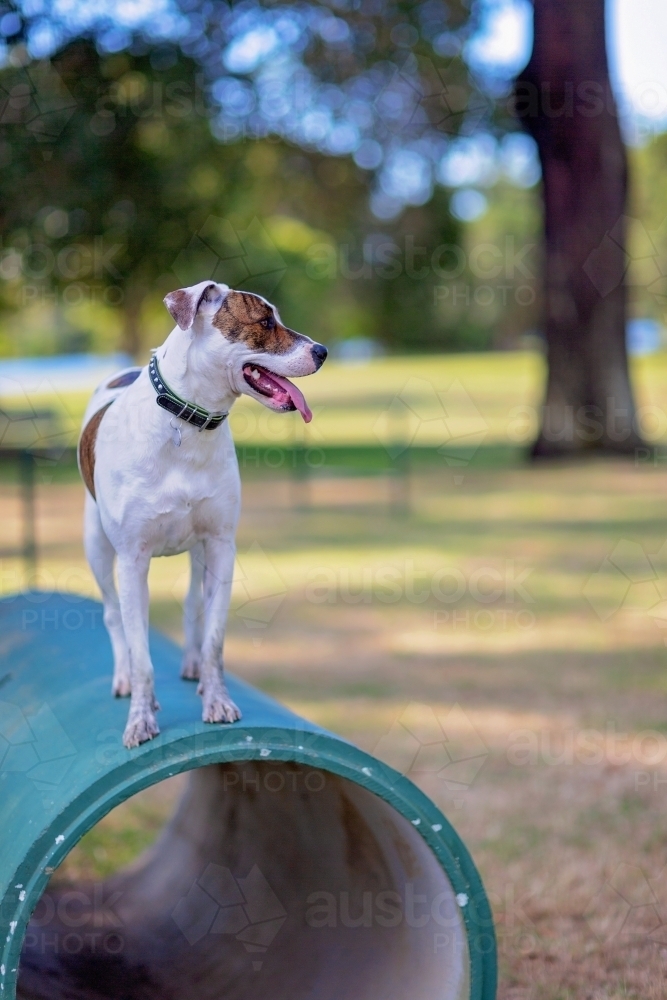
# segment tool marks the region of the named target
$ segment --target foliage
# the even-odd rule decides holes
[[[667,198],[665,194],[664,177],[667,164],[667,133],[656,137],[642,147],[630,151],[631,197],[629,207],[628,245],[629,265],[628,273],[629,309],[631,314],[638,317],[650,317],[661,322],[667,328]]]
[[[459,51],[474,22],[463,4],[445,7],[434,2],[417,5],[366,4],[346,12],[291,5],[188,8],[177,28],[179,45],[138,30],[112,43],[103,13],[96,23],[59,25],[51,11],[52,54],[35,61],[36,21],[27,15],[11,42],[9,59],[0,77],[4,98],[0,135],[0,306],[4,310],[0,353],[122,347],[139,356],[163,337],[169,323],[160,302],[167,290],[209,276],[263,293],[276,301],[290,324],[331,344],[349,337],[372,337],[391,350],[480,349],[497,342],[498,291],[470,266],[469,238],[451,211],[448,187],[433,184],[437,164],[457,133],[471,131],[488,104],[465,67]],[[298,21],[300,36],[251,67],[239,54],[260,29],[287,31],[285,18]],[[534,322],[519,309],[501,336],[509,343]],[[277,93],[302,102],[298,116],[276,114]],[[298,121],[327,124],[319,139],[298,132]],[[238,87],[254,88],[242,115]],[[333,22],[348,25],[348,33],[336,42]],[[521,191],[516,198],[523,205],[534,197]],[[277,82],[277,63],[290,76]],[[350,133],[350,114],[360,120]]]

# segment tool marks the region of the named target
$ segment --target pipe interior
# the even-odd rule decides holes
[[[18,995],[23,1000],[220,1000],[427,1000],[464,1000],[469,994],[467,945],[461,912],[444,871],[413,826],[384,801],[358,785],[324,771],[289,763],[246,762],[207,766],[193,771],[177,810],[154,846],[132,865],[101,884],[49,891],[49,906],[38,904],[27,932],[21,959]]]

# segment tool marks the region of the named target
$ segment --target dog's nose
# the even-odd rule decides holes
[[[327,358],[328,352],[327,348],[321,344],[315,343],[311,349],[311,353],[319,368]]]

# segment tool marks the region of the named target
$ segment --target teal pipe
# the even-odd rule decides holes
[[[230,674],[229,690],[244,714],[241,722],[230,726],[202,724],[194,686],[179,678],[180,649],[164,636],[152,630],[150,640],[160,704],[160,737],[130,751],[120,743],[128,705],[110,695],[112,657],[99,603],[75,595],[32,592],[0,600],[0,907],[0,999],[15,1000],[20,963],[24,961],[27,987],[20,986],[18,996],[36,996],[61,975],[84,975],[76,961],[76,945],[67,953],[36,957],[34,926],[41,928],[41,941],[56,940],[44,913],[29,924],[52,874],[82,836],[115,807],[139,791],[181,772],[192,772],[193,790],[160,843],[164,860],[146,862],[142,873],[122,876],[127,909],[124,963],[131,965],[132,941],[140,939],[146,956],[154,941],[168,941],[155,965],[155,976],[173,960],[172,985],[181,970],[202,961],[202,954],[220,956],[217,975],[228,984],[224,996],[247,998],[265,995],[268,973],[274,997],[283,996],[278,985],[308,966],[309,986],[285,986],[285,996],[328,997],[336,979],[336,999],[371,1000],[372,988],[353,985],[377,980],[379,967],[393,968],[385,996],[404,973],[412,978],[411,998],[493,1000],[496,994],[496,950],[491,912],[481,879],[463,842],[438,808],[405,777],[343,739],[303,719]],[[185,860],[171,861],[177,841],[183,847],[183,828],[199,844],[211,837],[209,874],[232,871],[229,850],[248,859],[232,888],[246,902],[223,912],[249,925],[237,935],[212,937],[196,900],[215,910],[200,880],[175,900],[155,902],[169,911],[158,929],[148,898],[160,875],[171,863],[176,881],[195,860],[191,843]],[[366,886],[412,893],[410,864],[423,875],[422,884],[442,889],[428,916],[383,920],[353,930],[326,886],[347,886],[340,899],[365,898]],[[280,884],[284,902],[275,904],[279,917],[257,930],[246,891],[254,837],[264,884]],[[363,843],[369,849],[354,871],[336,856],[341,801],[354,802],[363,827],[347,846],[348,854]],[[312,779],[291,798],[241,792],[239,774],[279,784],[287,773]],[[284,922],[269,949],[251,940],[253,934],[273,934],[281,918]],[[200,994],[186,983],[182,991],[193,1000]],[[280,814],[283,833],[269,829]],[[231,987],[225,978],[233,964],[236,977]],[[206,830],[190,829],[200,815]],[[346,979],[346,961],[357,963]],[[326,794],[316,797],[322,783],[328,782]],[[389,842],[404,844],[398,855]]]

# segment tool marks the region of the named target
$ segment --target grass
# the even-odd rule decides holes
[[[329,447],[406,444],[432,446],[448,442],[456,448],[498,444],[524,445],[532,439],[538,418],[545,372],[542,356],[528,351],[518,352],[382,358],[361,366],[344,366],[331,361],[316,375],[301,383],[317,419],[306,427],[298,415],[274,414],[243,396],[236,405],[230,419],[237,445]],[[650,357],[633,359],[632,367],[642,419],[643,434],[653,443],[667,443],[667,417],[663,411],[664,388],[667,383],[667,351]],[[2,408],[14,411],[51,409],[58,415],[58,442],[74,441],[89,395],[81,392],[50,392],[43,387],[39,391],[2,399]],[[15,426],[11,432],[23,439],[27,428]],[[37,435],[48,435],[47,429],[37,428]]]
[[[512,408],[539,400],[542,372],[538,357],[507,355],[429,359],[387,359],[361,369],[326,368],[312,383],[311,404],[348,401],[311,426],[329,448],[377,444],[374,428],[388,400],[414,377],[446,390],[459,378],[487,429],[466,465],[445,453],[438,465],[414,465],[408,478],[376,468],[350,478],[324,468],[308,479],[261,467],[244,470],[244,509],[239,534],[240,579],[235,586],[227,648],[228,667],[296,710],[400,766],[438,802],[467,842],[485,881],[497,923],[501,965],[500,1000],[662,998],[667,938],[667,848],[664,819],[667,783],[667,681],[663,600],[667,600],[667,469],[657,462],[594,461],[585,465],[526,466],[512,436]],[[58,877],[101,876],[127,862],[152,841],[179,791],[178,783],[150,789],[102,821],[67,858]],[[38,487],[41,584],[95,593],[80,547],[81,487],[47,471],[52,480]],[[179,557],[154,562],[151,577],[153,623],[180,639],[180,605],[187,581],[186,559]],[[400,736],[408,724],[425,733],[440,722],[451,759],[465,762],[452,779],[417,772]],[[445,422],[421,431],[429,444],[442,443],[443,428],[459,439],[480,434],[465,398],[442,415],[424,387],[415,406],[424,419]],[[642,404],[658,406],[667,389],[667,358],[659,357],[636,364],[637,393]],[[10,484],[1,490],[0,548],[11,544],[18,529],[18,501]],[[283,598],[266,630],[254,630],[243,606],[273,595]],[[8,591],[24,583],[19,562],[3,560],[2,587]]]

